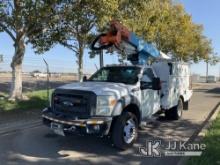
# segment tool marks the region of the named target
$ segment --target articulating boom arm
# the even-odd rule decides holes
[[[145,64],[148,58],[148,57],[159,58],[161,55],[160,51],[153,45],[149,43],[145,42],[134,34],[135,33],[131,32],[125,27],[117,21],[111,21],[109,30],[107,33],[99,35],[93,42],[91,46],[93,50],[96,50],[107,49],[110,47],[114,46],[116,49],[127,52],[126,54],[128,55],[128,60],[133,64]],[[99,47],[95,46],[97,42],[99,43]]]

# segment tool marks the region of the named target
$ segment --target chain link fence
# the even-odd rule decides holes
[[[23,91],[25,92],[29,92],[39,90],[43,90],[47,89],[47,74],[45,73],[35,74],[27,73],[23,73],[22,77],[23,83]],[[55,75],[49,76],[50,83],[49,84],[49,88],[52,89],[64,84],[74,82],[78,80],[78,76],[75,74],[67,74],[69,75],[61,74],[57,74],[59,75]],[[11,79],[11,74],[10,72],[6,72],[4,73],[0,73],[0,92],[7,93],[10,91]]]
[[[47,83],[47,71],[46,66],[42,59],[43,58],[37,58],[37,57],[33,59],[32,58],[27,60],[29,61],[27,62],[22,65],[23,71],[22,75],[23,85],[23,92],[29,92],[41,90],[46,90],[48,86]],[[53,89],[64,84],[78,81],[77,66],[73,62],[73,66],[69,65],[64,65],[68,62],[67,61],[57,60],[52,61],[54,62],[49,63],[49,71],[50,69],[49,78],[49,89]],[[12,77],[10,65],[11,61],[11,58],[5,57],[3,58],[5,59],[0,62],[0,93],[3,93],[8,94],[10,90],[10,88]],[[87,68],[85,65],[85,72],[88,71],[94,72],[94,68]],[[89,77],[92,74],[83,74]]]

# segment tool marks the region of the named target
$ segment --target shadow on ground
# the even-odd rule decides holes
[[[23,139],[20,143],[24,142],[25,147],[4,153],[7,158],[7,162],[15,165],[22,164],[31,164],[35,165],[40,164],[78,164],[83,165],[94,164],[99,165],[106,164],[104,165],[121,164],[138,164],[142,165],[149,164],[160,164],[160,163],[172,165],[173,164],[177,164],[179,157],[161,157],[157,158],[145,157],[139,153],[139,147],[145,147],[146,140],[162,140],[162,151],[167,144],[168,140],[185,140],[192,134],[189,130],[195,130],[200,129],[200,125],[195,124],[187,120],[175,121],[168,121],[163,119],[147,126],[142,130],[139,131],[140,135],[138,140],[134,147],[130,149],[125,151],[121,151],[117,149],[112,146],[111,141],[108,137],[103,138],[99,138],[91,136],[75,136],[61,137],[50,132],[48,128],[43,127],[43,133],[37,131],[31,135],[30,139]],[[46,149],[50,148],[50,150]]]
[[[215,87],[217,88],[209,89],[205,89],[207,88],[199,89],[201,88],[197,89],[194,89],[194,92],[204,92],[208,94],[207,97],[220,98],[220,87]]]
[[[205,92],[211,94],[220,94],[220,87],[216,87],[216,88],[211,89],[201,88],[195,89],[192,91],[199,92]]]

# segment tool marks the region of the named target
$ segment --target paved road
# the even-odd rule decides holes
[[[111,146],[110,140],[107,138],[83,137],[81,136],[61,137],[54,134],[47,128],[41,125],[25,130],[7,134],[0,135],[0,164],[15,165],[26,165],[34,164],[32,165],[43,164],[83,164],[81,165],[94,164],[99,165],[106,164],[130,164],[134,165],[139,164],[143,165],[148,164],[167,164],[171,165],[177,163],[180,157],[171,157],[151,158],[143,157],[138,154],[138,150],[139,146],[144,146],[147,139],[160,139],[166,142],[168,139],[177,140],[188,140],[198,128],[199,129],[201,124],[206,118],[209,113],[220,100],[220,84],[208,84],[210,85],[205,85],[200,88],[195,90],[190,106],[190,110],[185,112],[184,111],[183,119],[179,121],[171,121],[161,120],[150,124],[140,131],[140,138],[133,148],[126,151],[119,151]]]

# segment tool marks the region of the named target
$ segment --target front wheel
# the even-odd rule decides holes
[[[115,122],[113,127],[112,138],[113,143],[117,148],[125,150],[126,149],[132,146],[133,144],[136,140],[138,135],[138,123],[137,118],[133,113],[129,112],[123,112],[122,115],[117,118]]]

